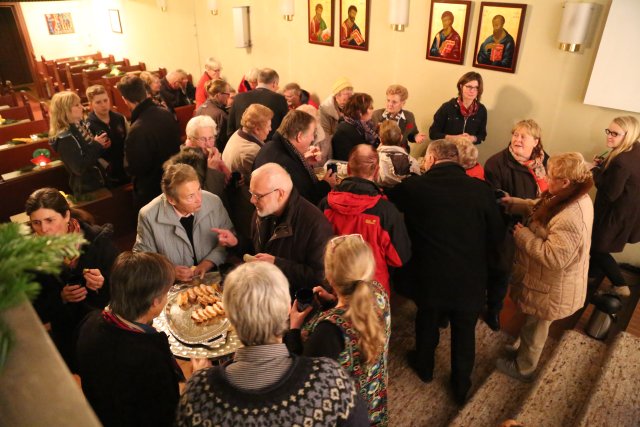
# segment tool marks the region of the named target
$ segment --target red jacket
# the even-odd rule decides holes
[[[331,223],[336,235],[353,234],[361,234],[373,250],[376,266],[374,279],[382,284],[388,292],[390,291],[388,266],[400,267],[410,258],[411,252],[410,239],[402,215],[394,205],[386,199],[381,190],[374,182],[356,177],[348,177],[337,188],[329,193],[327,197],[320,202],[320,208]]]

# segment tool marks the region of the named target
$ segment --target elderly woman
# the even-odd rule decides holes
[[[278,130],[274,133],[273,140],[269,142],[260,150],[255,159],[253,167],[254,169],[271,162],[279,164],[288,171],[300,195],[315,205],[336,185],[336,175],[331,171],[327,171],[322,180],[318,179],[311,164],[317,162],[319,153],[316,147],[310,147],[315,138],[316,122],[314,117],[302,111],[292,109],[284,118]]]
[[[442,104],[434,116],[434,121],[429,130],[430,140],[444,139],[453,140],[461,138],[479,145],[486,137],[487,111],[485,106],[480,101],[483,90],[483,83],[482,76],[476,72],[468,72],[461,77],[457,83],[458,96]]]
[[[226,277],[223,301],[228,317],[244,347],[238,349],[232,363],[199,371],[190,378],[178,405],[177,426],[214,425],[249,426],[302,425],[327,426],[366,426],[366,412],[358,398],[355,384],[336,362],[328,359],[292,356],[282,342],[282,337],[287,328],[287,321],[290,304],[289,286],[282,272],[274,265],[264,262],[254,262],[239,266]]]
[[[179,397],[179,382],[185,379],[170,350],[167,336],[151,327],[153,319],[161,313],[167,303],[167,293],[174,281],[173,265],[163,256],[158,254],[124,252],[115,261],[112,272],[112,292],[109,306],[102,311],[96,311],[87,317],[80,329],[77,350],[77,356],[83,392],[101,422],[105,426],[138,426],[143,425],[172,426]]]
[[[252,68],[243,76],[236,93],[241,93],[246,92],[252,90],[256,88],[258,84],[258,78],[260,73],[260,69],[256,68]]]
[[[69,185],[74,195],[78,196],[96,190],[105,186],[105,172],[98,162],[105,149],[109,148],[111,144],[108,134],[104,133],[97,136],[93,136],[87,124],[83,119],[83,109],[80,98],[75,92],[66,91],[57,93],[52,97],[50,105],[50,126],[49,133],[51,146],[60,156],[69,175]]]
[[[337,125],[336,130],[332,137],[333,159],[347,161],[349,153],[353,147],[359,144],[368,144],[377,147],[379,143],[379,137],[371,120],[373,112],[373,100],[370,95],[363,93],[355,93],[347,102],[344,109],[344,120]]]
[[[334,294],[328,293],[321,285],[313,289],[323,301],[337,301],[334,308],[321,312],[306,325],[304,335],[308,336],[302,349],[302,334],[300,330],[304,319],[311,311],[313,307],[308,307],[301,313],[298,308],[295,300],[290,313],[290,325],[291,331],[287,336],[287,341],[292,351],[315,357],[328,357],[339,361],[341,365],[356,381],[360,395],[368,404],[369,420],[371,426],[386,426],[389,422],[387,408],[387,359],[390,331],[390,309],[388,296],[382,285],[372,280],[376,266],[372,250],[359,234],[334,237],[327,245],[324,258],[326,278]]]
[[[195,94],[195,99],[196,109],[208,99],[207,93],[208,93],[206,86],[208,82],[221,79],[221,74],[222,66],[220,62],[211,56],[205,63],[205,71],[196,85]]]
[[[511,277],[512,298],[526,317],[518,339],[512,349],[515,354],[515,359],[499,359],[496,364],[499,370],[521,381],[531,381],[548,335],[549,327],[554,320],[566,318],[582,308],[586,297],[589,254],[593,217],[593,206],[588,192],[593,185],[592,175],[581,153],[565,153],[552,157],[549,161],[548,190],[544,192],[538,200],[527,200],[508,196],[501,199],[509,212],[523,214],[527,219],[524,224],[518,223],[514,228],[514,237],[517,250],[514,270]]]
[[[106,133],[111,146],[105,150],[101,157],[108,162],[108,166],[106,170],[108,180],[108,184],[116,186],[128,183],[130,179],[125,172],[124,165],[124,143],[127,133],[127,128],[125,116],[111,110],[111,101],[104,86],[100,85],[93,85],[86,89],[86,94],[91,110],[87,118],[89,128],[93,135],[99,135]]]
[[[408,91],[404,86],[398,85],[392,85],[387,88],[386,95],[386,107],[383,109],[378,109],[373,112],[372,121],[376,126],[385,121],[390,120],[397,123],[402,133],[402,140],[400,145],[408,152],[409,148],[408,142],[419,143],[424,141],[426,135],[419,133],[414,115],[411,111],[404,110],[404,106],[408,97]]]
[[[195,116],[206,115],[212,118],[217,126],[217,133],[215,145],[221,153],[224,151],[227,141],[227,123],[229,115],[227,106],[227,102],[230,92],[230,87],[228,83],[223,80],[210,80],[205,84],[206,92],[209,96],[195,111]]]
[[[459,162],[464,169],[467,175],[478,179],[485,180],[484,169],[481,164],[477,162],[479,153],[477,146],[466,140],[459,140],[455,142],[458,149]]]
[[[166,167],[161,184],[163,194],[157,197],[139,211],[136,241],[133,248],[135,252],[154,252],[163,254],[173,263],[177,281],[190,281],[196,276],[201,276],[226,260],[225,246],[235,246],[237,241],[234,235],[227,230],[233,230],[233,225],[219,197],[206,191],[202,191],[197,173],[191,166],[184,164],[176,164]]]
[[[591,255],[590,275],[595,276],[598,284],[605,275],[613,285],[609,292],[625,297],[630,295],[630,290],[611,252],[621,252],[626,244],[640,242],[640,123],[632,116],[615,117],[606,130],[608,153],[606,157],[596,157],[593,172],[597,191],[595,201],[595,214]]]
[[[113,228],[110,223],[100,226],[92,224],[90,216],[86,212],[70,208],[68,202],[58,190],[53,188],[42,188],[31,194],[25,204],[25,210],[30,219],[29,223],[34,233],[41,236],[60,235],[71,233],[81,234],[87,242],[81,246],[80,257],[72,259],[65,259],[61,273],[55,276],[42,274],[36,277],[42,288],[33,305],[44,324],[51,323],[51,336],[58,349],[70,368],[74,370],[75,329],[82,319],[90,311],[103,308],[109,300],[109,279],[111,267],[118,253],[112,240]]]
[[[139,76],[143,81],[145,83],[145,87],[148,94],[156,104],[163,106],[164,108],[168,108],[166,104],[160,95],[161,81],[157,74],[146,71],[142,71]]]
[[[541,138],[541,128],[533,119],[519,121],[512,129],[511,141],[508,147],[489,158],[485,164],[485,180],[497,191],[505,192],[511,196],[526,199],[537,199],[547,188],[546,165],[548,157],[543,148]],[[491,298],[488,302],[488,312],[485,318],[490,327],[495,330],[500,328],[499,321],[499,316],[507,290],[507,281],[513,259],[514,249],[513,236],[507,232],[498,262],[491,264],[499,267],[490,272],[489,286],[494,290],[488,294]],[[516,217],[511,219],[512,224],[520,219]]]
[[[343,77],[334,82],[332,89],[332,94],[321,103],[319,109],[321,125],[327,138],[331,138],[335,132],[338,122],[345,116],[343,111],[347,102],[353,94],[353,85],[347,78]]]

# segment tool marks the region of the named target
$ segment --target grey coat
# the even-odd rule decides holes
[[[165,195],[159,195],[139,211],[136,241],[133,248],[133,252],[156,252],[164,255],[175,265],[190,266],[194,265],[194,254],[186,232],[179,219],[172,205],[167,202]],[[218,266],[226,260],[226,251],[224,247],[218,245],[218,234],[210,231],[211,227],[233,230],[233,225],[219,197],[206,191],[202,191],[202,206],[195,214],[193,229],[193,236],[195,251],[195,257],[198,263],[206,259]]]

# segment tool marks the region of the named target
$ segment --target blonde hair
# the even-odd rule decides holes
[[[592,178],[592,174],[589,167],[586,163],[582,154],[577,152],[569,152],[556,155],[549,159],[547,167],[548,173],[556,178],[567,179],[573,183],[584,183]]]
[[[604,169],[606,169],[616,156],[624,152],[630,151],[633,147],[633,143],[640,141],[640,124],[636,118],[632,116],[621,116],[613,119],[613,121],[625,131],[625,135],[620,145],[612,150],[605,162]]]
[[[379,132],[381,144],[388,146],[398,146],[402,143],[403,136],[402,132],[397,123],[393,120],[386,120],[380,124],[380,128]]]
[[[269,108],[260,104],[252,104],[243,112],[240,123],[242,127],[247,129],[252,135],[258,128],[265,127],[269,121],[270,122],[274,115],[273,111]]]
[[[287,328],[291,300],[288,281],[279,268],[272,264],[265,262],[257,261],[255,262],[242,264],[231,272],[225,279],[223,298],[223,303],[229,319],[244,346],[271,344],[275,343],[278,337],[282,337]]]
[[[196,170],[191,166],[187,164],[178,163],[176,164],[169,164],[165,167],[161,182],[161,188],[163,193],[168,197],[173,199],[177,199],[177,190],[179,186],[187,182],[191,182],[195,181],[200,182]]]
[[[358,344],[365,360],[369,364],[375,361],[383,349],[385,340],[385,332],[380,316],[375,307],[373,295],[369,283],[373,277],[376,265],[372,250],[360,235],[346,235],[331,239],[325,251],[324,265],[326,277],[338,294],[345,298],[348,308],[345,315],[351,322],[359,337]]]
[[[538,144],[533,148],[532,153],[530,159],[534,159],[538,157],[543,151],[541,136],[541,128],[537,122],[531,119],[526,119],[518,122],[514,125],[511,131],[512,135],[517,129],[522,129],[526,130],[528,134],[538,141]]]
[[[458,161],[464,169],[469,169],[473,167],[477,164],[478,154],[478,150],[476,146],[470,142],[465,140],[460,140],[456,139],[455,141],[458,151]]]
[[[152,84],[154,80],[160,80],[159,76],[154,73],[148,72],[149,71],[144,71],[139,74],[139,78],[143,80],[145,84],[150,85]]]
[[[69,91],[57,92],[52,98],[49,106],[50,122],[49,137],[57,136],[60,133],[69,129],[71,123],[69,118],[72,106],[78,102],[80,102],[80,97],[75,92]]]
[[[400,101],[405,102],[408,98],[408,92],[407,88],[401,85],[393,84],[395,85],[392,85],[387,88],[386,95],[399,95],[400,97]]]

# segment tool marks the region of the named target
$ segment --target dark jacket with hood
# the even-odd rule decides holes
[[[294,187],[289,198],[286,208],[280,218],[273,215],[261,217],[254,213],[252,228],[252,237],[255,253],[267,253],[276,257],[275,265],[280,268],[287,278],[289,282],[292,295],[300,288],[311,288],[322,283],[324,279],[324,266],[323,261],[325,246],[333,234],[331,225],[318,208],[300,196]]]
[[[320,202],[319,206],[333,226],[333,230],[335,235],[356,234],[361,234],[371,247],[376,261],[376,270],[374,278],[383,285],[388,293],[390,289],[388,266],[399,267],[409,260],[411,253],[411,246],[409,237],[402,214],[398,210],[384,195],[381,188],[372,181],[357,177],[348,177],[341,182],[339,186]]]

